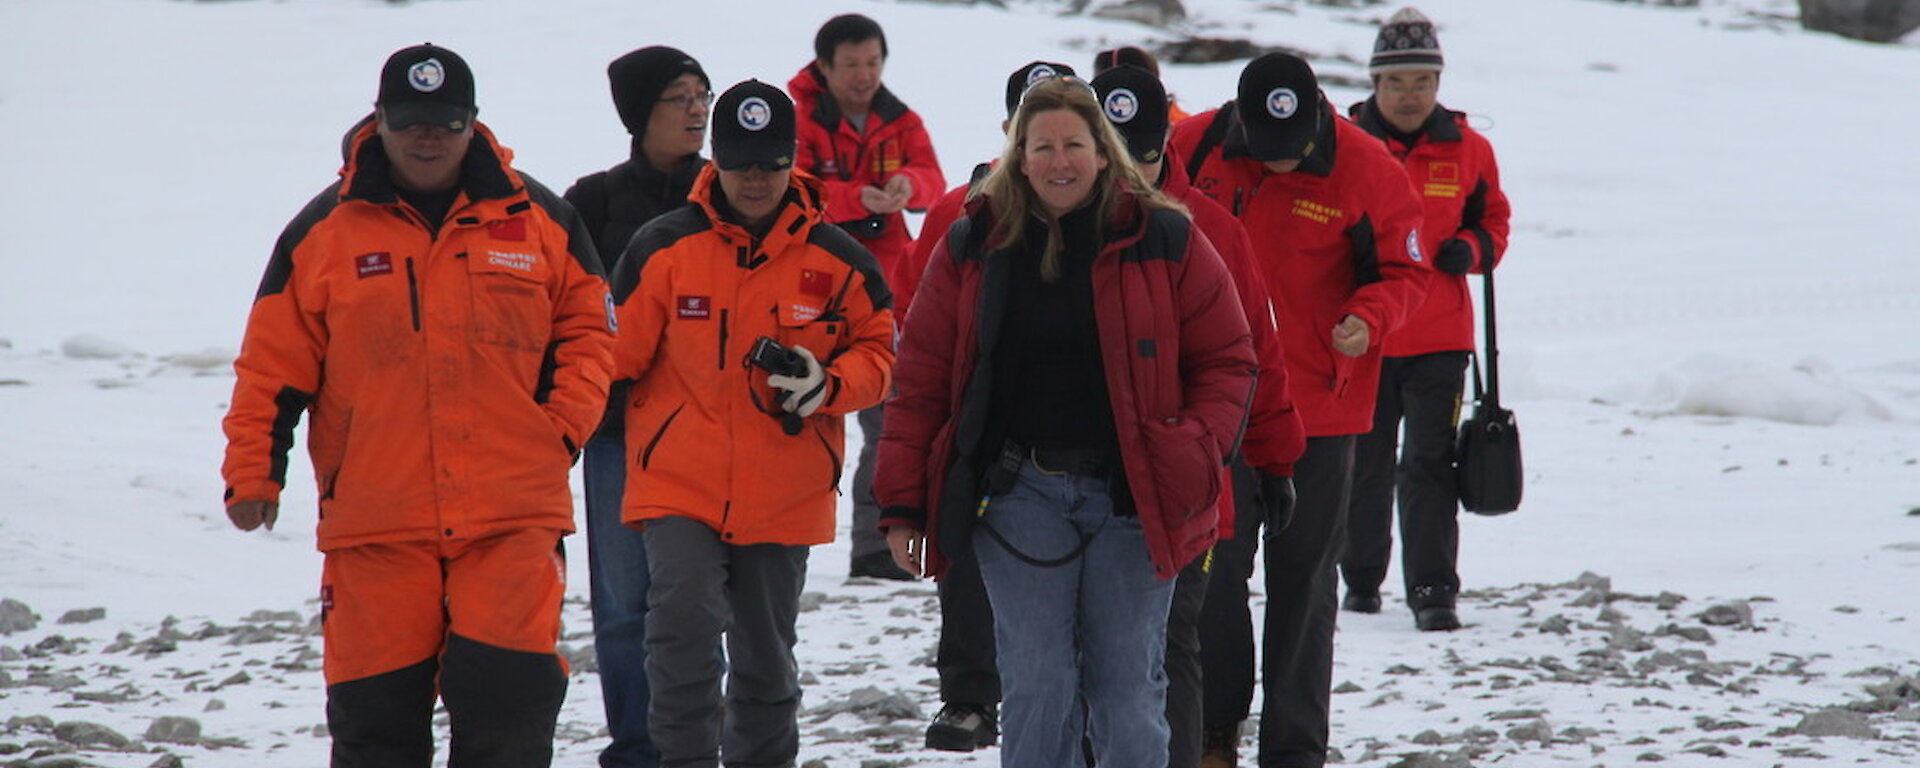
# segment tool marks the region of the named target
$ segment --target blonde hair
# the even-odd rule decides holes
[[[1107,167],[1098,174],[1091,193],[1102,226],[1112,220],[1124,192],[1131,194],[1145,207],[1180,211],[1187,215],[1186,207],[1158,190],[1132,159],[1123,138],[1104,116],[1091,86],[1075,78],[1052,78],[1028,88],[1010,122],[1006,144],[999,162],[968,197],[986,196],[995,221],[987,239],[989,247],[1002,247],[1023,241],[1032,212],[1046,214],[1038,205],[1032,186],[1023,169],[1025,147],[1032,120],[1040,113],[1066,109],[1082,119],[1089,127],[1098,155],[1107,160]],[[1057,220],[1049,215],[1048,236],[1041,262],[1042,281],[1053,283],[1063,274],[1061,259],[1063,244]]]

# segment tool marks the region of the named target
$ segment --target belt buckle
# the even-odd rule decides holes
[[[1039,456],[1038,448],[1028,446],[1026,450],[1029,462],[1041,473],[1050,476],[1063,476],[1069,474],[1068,469],[1052,469],[1043,464]]]

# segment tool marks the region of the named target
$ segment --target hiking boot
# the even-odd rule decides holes
[[[1347,611],[1368,614],[1376,614],[1380,612],[1383,604],[1381,595],[1377,590],[1371,591],[1349,590],[1341,604],[1342,609]]]
[[[898,566],[894,561],[890,552],[882,551],[854,557],[851,561],[849,576],[854,578],[863,577],[904,581],[914,581],[917,577]]]
[[[960,752],[969,752],[996,744],[999,736],[996,706],[959,703],[947,703],[935,717],[926,732],[925,745],[929,749]]]
[[[1199,768],[1237,768],[1237,752],[1239,740],[1239,727],[1231,726],[1205,728],[1202,734],[1203,746]]]
[[[1462,624],[1454,608],[1446,606],[1433,606],[1417,610],[1415,615],[1416,627],[1422,631],[1453,631],[1461,628]]]

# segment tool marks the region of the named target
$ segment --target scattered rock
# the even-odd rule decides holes
[[[203,712],[214,712],[226,710],[227,706],[223,699],[215,698],[210,698],[203,709]]]
[[[1673,610],[1686,601],[1687,597],[1667,591],[1663,591],[1653,599],[1657,608],[1663,611],[1669,611]]]
[[[1571,621],[1564,616],[1556,614],[1541,622],[1539,632],[1561,635],[1568,635],[1571,631]]]
[[[149,764],[148,768],[184,768],[184,761],[178,756],[171,753],[163,753],[153,762]]]
[[[118,750],[128,748],[132,743],[129,738],[112,729],[95,723],[80,721],[68,721],[56,724],[53,729],[54,736],[61,741],[81,748],[98,747]]]
[[[134,354],[134,350],[116,341],[94,334],[79,334],[62,341],[60,349],[65,357],[73,359],[92,359],[107,360],[123,358]]]
[[[1840,737],[1862,739],[1880,739],[1880,732],[1870,724],[1866,715],[1843,708],[1827,708],[1807,714],[1791,731],[1805,736],[1828,737]]]
[[[84,609],[76,609],[67,611],[57,620],[57,624],[83,624],[104,619],[106,615],[106,610],[103,606]]]
[[[924,717],[920,708],[912,698],[902,693],[888,693],[871,686],[855,689],[841,700],[823,705],[810,711],[816,722],[823,722],[836,714],[852,713],[869,722],[890,722],[902,720],[918,721]]]
[[[803,613],[819,610],[825,603],[826,597],[825,593],[815,592],[804,592],[800,597],[798,609]]]
[[[1350,681],[1344,681],[1332,689],[1331,693],[1340,694],[1355,693],[1364,691],[1365,689],[1358,685]]]
[[[27,731],[41,733],[51,733],[55,726],[53,721],[50,717],[42,715],[11,716],[6,723],[6,730],[12,732]]]
[[[1552,744],[1554,733],[1551,726],[1543,719],[1536,719],[1531,722],[1510,728],[1505,734],[1506,738],[1517,743],[1535,742],[1545,745]]]
[[[1495,721],[1523,720],[1538,719],[1546,713],[1544,709],[1516,709],[1491,713],[1486,718]]]
[[[1696,616],[1702,623],[1712,626],[1732,626],[1738,628],[1747,628],[1753,626],[1753,612],[1750,604],[1743,599],[1711,606]]]
[[[163,716],[154,720],[144,734],[144,739],[148,741],[183,744],[197,743],[201,736],[202,727],[200,722],[194,718],[177,716]]]
[[[25,604],[9,598],[0,601],[0,634],[10,634],[20,631],[28,631],[34,629],[38,624],[40,617],[36,614]]]
[[[1426,752],[1414,753],[1406,755],[1399,761],[1389,764],[1388,768],[1472,768],[1467,756],[1463,753],[1452,754],[1437,752]]]
[[[218,683],[216,687],[223,688],[234,685],[246,684],[252,682],[252,678],[245,670],[237,672]]]

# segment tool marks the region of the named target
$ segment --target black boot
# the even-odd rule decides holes
[[[1237,760],[1240,737],[1238,725],[1204,728],[1202,735],[1202,752],[1200,768],[1237,768]]]
[[[946,751],[969,752],[996,744],[998,740],[997,707],[993,705],[980,705],[960,703],[947,703],[935,717],[927,730],[925,742],[927,748]]]
[[[904,581],[914,581],[917,577],[898,566],[894,561],[890,552],[882,551],[859,556],[852,559],[849,572],[851,578],[863,577]]]
[[[1381,594],[1377,591],[1362,591],[1350,588],[1341,605],[1342,609],[1346,611],[1368,614],[1376,614],[1380,612],[1383,604]]]
[[[1410,594],[1409,604],[1415,614],[1416,626],[1420,631],[1450,631],[1460,629],[1462,625],[1455,608],[1456,590],[1450,587],[1425,585],[1413,587]]]

